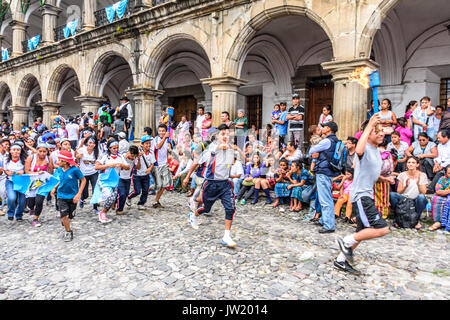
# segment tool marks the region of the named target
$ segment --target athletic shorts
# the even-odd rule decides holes
[[[352,209],[353,213],[356,217],[356,222],[357,226],[356,229],[356,233],[366,228],[371,228],[380,229],[384,228],[388,226],[386,222],[382,217],[380,213],[376,207],[375,208],[374,200],[369,197],[361,197],[360,199],[353,203]]]
[[[69,220],[73,218],[73,212],[75,211],[77,204],[75,203],[73,203],[73,199],[57,199],[59,210],[61,214],[61,217],[69,216]]]
[[[153,168],[153,172],[152,172],[155,179],[155,189],[157,190],[161,190],[159,189],[164,188],[169,187],[173,185],[173,179],[172,174],[169,169],[169,165],[168,164],[160,166],[154,167]]]

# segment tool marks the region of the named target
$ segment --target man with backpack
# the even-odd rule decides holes
[[[338,130],[338,125],[334,122],[328,122],[323,124],[322,133],[325,137],[316,145],[311,148],[308,155],[318,159],[316,165],[316,181],[320,206],[322,214],[320,220],[316,223],[323,228],[319,230],[319,233],[333,233],[335,230],[335,223],[334,204],[332,196],[332,179],[341,174],[342,170],[345,165],[345,146],[338,139],[335,134]]]

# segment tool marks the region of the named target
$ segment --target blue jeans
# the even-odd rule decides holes
[[[235,178],[231,179],[228,179],[233,182],[234,186],[234,187],[233,191],[236,196],[239,192],[241,185],[243,181],[243,179]]]
[[[335,230],[335,225],[334,204],[332,196],[332,178],[322,174],[317,174],[316,179],[318,194],[319,201],[321,209],[321,217],[319,221],[325,229],[330,230]]]
[[[16,219],[22,218],[24,209],[25,207],[26,199],[25,195],[19,192],[13,190],[13,185],[12,181],[7,180],[5,184],[7,196],[8,200],[7,199],[8,209],[8,218],[14,217],[15,215]]]
[[[149,175],[139,176],[134,175],[132,179],[133,179],[133,182],[134,192],[127,197],[131,199],[141,194],[139,201],[137,204],[139,205],[143,205],[146,203],[149,191],[149,187],[150,181]]]
[[[129,193],[131,183],[131,179],[124,179],[120,178],[118,188],[118,207],[117,211],[122,212],[124,209],[126,199]]]
[[[422,213],[425,209],[428,202],[427,198],[423,194],[419,194],[419,196],[414,200],[415,202],[415,209],[420,219]],[[394,209],[397,204],[401,199],[405,198],[404,196],[395,192],[390,192],[390,207]]]

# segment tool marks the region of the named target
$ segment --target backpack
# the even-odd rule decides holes
[[[342,141],[338,140],[337,140],[332,158],[327,160],[329,161],[330,169],[335,172],[342,172],[345,170],[346,164],[347,153],[347,149],[345,145]]]
[[[419,221],[419,215],[416,213],[414,200],[407,198],[403,198],[396,204],[395,209],[394,224],[397,224],[401,228],[414,228]]]

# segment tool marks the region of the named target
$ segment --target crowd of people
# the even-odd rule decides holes
[[[266,204],[281,211],[304,212],[303,218],[319,226],[319,233],[334,233],[336,219],[342,219],[356,228],[356,233],[338,240],[341,252],[335,262],[336,267],[352,273],[359,273],[352,266],[352,253],[360,241],[385,235],[389,229],[386,219],[393,215],[395,227],[405,227],[405,215],[413,218],[412,228],[421,229],[420,217],[426,208],[431,207],[434,223],[429,230],[450,229],[450,148],[449,141],[450,99],[447,107],[433,106],[429,97],[408,103],[404,116],[396,118],[389,99],[382,99],[378,114],[370,110],[359,131],[345,141],[337,139],[338,124],[333,121],[331,105],[324,106],[317,124],[305,127],[305,110],[298,95],[294,93],[290,109],[285,101],[274,106],[270,122],[262,129],[249,122],[243,109],[238,109],[236,119],[232,119],[227,111],[221,112],[220,121],[213,122],[212,114],[199,107],[197,117],[192,124],[184,115],[178,123],[174,122],[166,106],[156,128],[146,127],[139,142],[134,146],[133,113],[128,97],[122,97],[120,106],[114,109],[108,104],[102,105],[96,114],[90,113],[66,119],[59,114],[53,115],[51,128],[47,128],[39,118],[29,127],[24,123],[16,130],[5,120],[1,125],[0,166],[1,215],[5,215],[5,205],[9,221],[22,221],[24,213],[30,212],[33,227],[41,227],[40,218],[44,205],[54,206],[64,228],[64,241],[70,241],[74,238],[69,222],[75,215],[77,204],[81,208],[92,205],[92,211],[101,223],[111,223],[110,214],[122,215],[137,197],[137,210],[145,210],[149,195],[154,195],[151,208],[162,208],[165,192],[184,192],[189,199],[188,221],[194,229],[199,229],[198,217],[203,214],[208,215],[215,201],[220,199],[225,211],[225,231],[221,243],[230,247],[237,246],[230,232],[237,206],[257,204],[264,196]],[[46,176],[45,184],[53,177],[57,180],[48,193],[42,193],[33,182],[24,190],[20,189],[15,176]],[[117,184],[111,183],[113,175],[117,175]],[[435,194],[429,204],[426,195]]]

